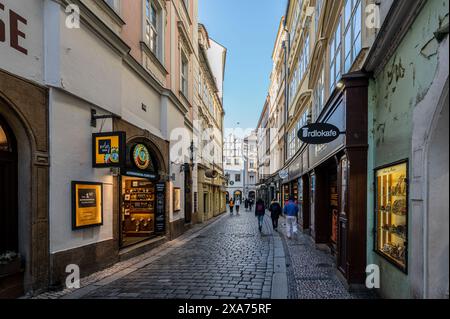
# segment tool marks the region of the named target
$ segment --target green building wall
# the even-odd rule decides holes
[[[374,252],[374,222],[375,217],[374,206],[374,169],[380,166],[406,159],[411,160],[412,128],[412,117],[414,108],[423,98],[431,85],[437,71],[438,64],[437,57],[438,42],[434,39],[434,32],[442,25],[444,21],[448,21],[449,4],[447,0],[429,0],[420,13],[390,60],[377,77],[371,80],[369,86],[369,136],[368,171],[368,204],[367,264],[375,264],[380,267],[381,283],[379,294],[386,298],[412,298],[408,275],[397,268],[382,257]],[[408,264],[414,257],[414,250],[408,245]],[[414,234],[409,232],[408,243]],[[411,217],[407,227],[411,228]],[[409,174],[411,177],[411,167]]]

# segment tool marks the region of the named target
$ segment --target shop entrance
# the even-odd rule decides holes
[[[17,196],[18,192],[18,166],[17,159],[18,157],[16,139],[11,130],[4,120],[0,116],[0,255],[8,251],[18,252],[18,200]]]
[[[315,229],[314,230],[316,243],[325,244],[329,246],[333,255],[336,255],[338,244],[338,224],[339,219],[338,208],[338,188],[337,165],[334,159],[332,159],[315,170],[315,179],[310,183],[314,184],[315,193],[311,195],[312,205],[316,206],[310,210],[314,216]]]
[[[125,176],[121,176],[121,192],[122,196],[121,223],[121,246],[125,247],[153,237],[155,234],[155,202],[156,196],[155,185],[153,182],[146,179]]]

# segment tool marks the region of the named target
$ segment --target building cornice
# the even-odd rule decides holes
[[[167,75],[169,74],[167,70],[163,64],[161,62],[155,55],[148,46],[145,42],[141,41],[140,44],[141,49],[151,60],[154,64],[159,70],[162,74]]]
[[[363,69],[368,72],[373,72],[375,76],[381,72],[381,71],[392,57],[423,7],[427,1],[425,0],[410,0],[406,1],[395,1],[393,2],[389,11],[377,36],[374,44],[370,50]]]
[[[69,5],[75,5],[79,7],[80,11],[80,21],[86,25],[90,30],[96,34],[112,48],[121,56],[126,56],[130,52],[130,48],[121,37],[110,28],[98,17],[80,0],[57,0],[58,3],[67,7]]]

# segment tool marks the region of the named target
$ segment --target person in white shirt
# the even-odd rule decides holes
[[[240,198],[237,198],[235,203],[236,211],[237,215],[239,215],[239,211],[241,203]]]

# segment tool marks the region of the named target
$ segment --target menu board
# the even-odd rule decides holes
[[[161,233],[165,231],[165,226],[166,228],[165,221],[165,184],[163,183],[160,183],[156,184],[156,212],[155,210],[156,215],[155,219],[156,219],[155,231],[158,233]]]

